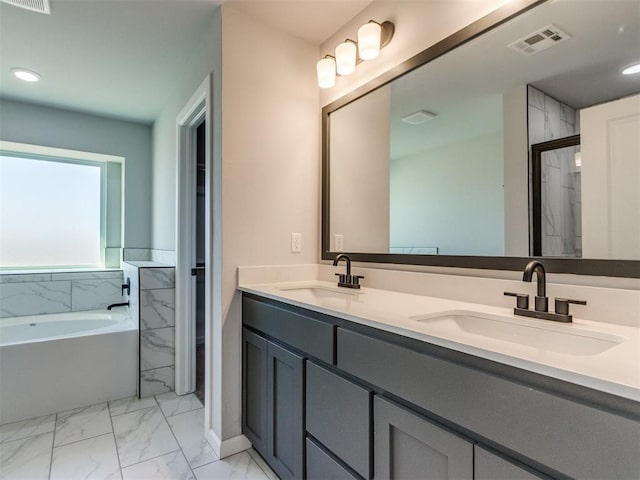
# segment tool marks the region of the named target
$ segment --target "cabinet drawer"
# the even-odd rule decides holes
[[[370,478],[371,472],[370,450],[371,446],[371,430],[370,426],[371,392],[329,371],[310,362],[307,362],[306,397],[306,430],[333,453],[364,478]]]
[[[268,304],[243,296],[243,323],[251,327],[277,339],[311,356],[330,364],[334,364],[334,349],[335,327],[330,324]]]
[[[306,438],[306,480],[358,480],[358,477],[353,475],[338,462],[325,452],[310,439]]]
[[[513,461],[505,459],[497,455],[478,445],[474,446],[474,480],[537,480],[550,478],[538,473],[534,473],[522,466],[518,465]]]
[[[337,367],[431,412],[438,416],[522,455],[534,465],[546,466],[556,472],[579,478],[637,478],[640,471],[640,457],[637,452],[640,436],[640,421],[631,419],[478,370],[364,335],[339,328],[337,334]],[[616,449],[604,449],[603,445],[616,444]]]

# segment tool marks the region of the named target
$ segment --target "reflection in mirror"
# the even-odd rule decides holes
[[[640,60],[640,2],[601,0],[582,2],[561,0],[545,3],[361,97],[329,112],[329,197],[328,250],[369,253],[524,257],[534,255],[575,258],[640,259],[640,102],[640,75],[621,75],[622,68]],[[544,154],[542,178],[544,201],[542,220],[543,249],[534,253],[533,179],[530,154],[532,145],[581,134],[581,167],[575,165],[576,152]]]

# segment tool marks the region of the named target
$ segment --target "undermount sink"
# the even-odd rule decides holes
[[[470,337],[481,337],[530,347],[535,349],[580,356],[586,356],[598,354],[622,342],[622,338],[604,333],[585,330],[573,324],[555,324],[546,320],[535,320],[531,321],[467,311],[451,311],[432,314],[411,316],[411,320],[423,323],[436,333]]]
[[[282,287],[278,289],[281,291],[286,292],[290,295],[297,297],[303,300],[308,300],[319,301],[335,299],[342,300],[356,298],[360,293],[355,291],[347,290],[346,288],[338,289],[339,287],[334,288],[323,286],[291,286],[289,287]]]

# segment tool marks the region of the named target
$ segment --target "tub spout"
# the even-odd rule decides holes
[[[123,303],[118,303],[112,304],[107,307],[107,310],[111,310],[114,307],[125,306],[129,306],[130,304],[129,302],[125,302]]]

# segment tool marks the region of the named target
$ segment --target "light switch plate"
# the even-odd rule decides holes
[[[342,234],[335,234],[334,237],[334,251],[338,252],[342,252],[344,249],[344,235]]]

